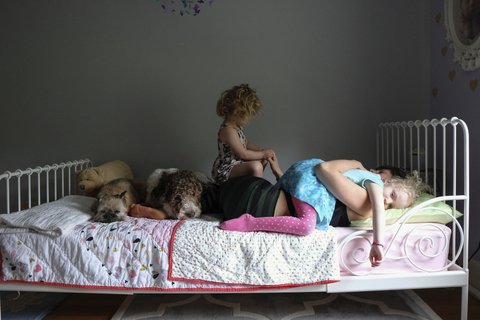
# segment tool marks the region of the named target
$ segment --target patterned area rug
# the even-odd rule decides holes
[[[58,305],[66,299],[71,294],[61,293],[49,293],[21,292],[20,296],[19,292],[0,292],[0,299],[1,311],[0,320],[40,320]]]
[[[158,319],[162,320],[177,319],[201,320],[212,319],[220,320],[265,319],[285,320],[294,319],[414,319],[441,320],[412,290],[402,291],[366,292],[359,293],[339,294],[316,293],[268,294],[253,293],[239,294],[200,294],[196,295],[188,294],[137,295],[127,297],[115,315],[111,320],[151,320]]]

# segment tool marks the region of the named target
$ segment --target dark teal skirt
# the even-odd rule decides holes
[[[226,220],[237,218],[245,213],[248,213],[256,217],[270,217],[274,216],[275,208],[281,190],[273,185],[265,179],[251,176],[233,177],[220,185],[217,197],[217,203],[222,210]]]

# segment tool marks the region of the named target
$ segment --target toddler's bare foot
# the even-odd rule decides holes
[[[140,206],[136,204],[131,204],[129,207],[129,214],[130,216],[138,218],[143,217],[141,213],[142,210]]]
[[[168,218],[167,214],[164,212],[160,210],[136,204],[132,204],[129,208],[129,215],[133,217],[140,218],[147,218],[159,220],[163,220]]]

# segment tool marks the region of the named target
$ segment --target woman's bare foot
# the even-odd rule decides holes
[[[159,220],[163,220],[168,218],[167,214],[164,211],[153,208],[140,205],[136,204],[132,204],[129,208],[129,215],[133,217],[140,218],[147,218]]]

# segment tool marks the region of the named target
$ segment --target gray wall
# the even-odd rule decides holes
[[[480,242],[480,233],[476,230],[480,224],[480,218],[475,209],[480,206],[480,172],[480,167],[477,162],[480,157],[480,86],[473,90],[470,86],[470,81],[480,80],[480,68],[473,71],[464,71],[460,64],[453,62],[454,49],[450,47],[446,40],[446,30],[444,22],[445,16],[443,2],[437,1],[432,2],[429,19],[431,34],[431,89],[437,89],[437,95],[431,95],[431,117],[439,119],[443,117],[450,118],[455,116],[465,121],[468,126],[470,134],[470,191],[471,195],[470,202],[470,223],[471,224],[469,258],[478,247]],[[452,81],[448,74],[455,70],[455,76]],[[474,259],[480,262],[480,253],[476,253]],[[442,55],[442,48],[448,47],[447,53]],[[442,17],[438,21],[434,17]]]
[[[179,167],[209,174],[216,155],[216,134],[222,119],[215,114],[215,106],[221,92],[236,84],[247,83],[256,89],[264,105],[260,115],[245,127],[247,138],[258,145],[275,149],[283,169],[299,160],[314,157],[326,159],[341,158],[359,158],[368,168],[375,165],[375,132],[377,123],[385,121],[429,118],[429,25],[425,18],[429,13],[429,1],[336,0],[332,1],[225,0],[202,5],[199,16],[180,16],[178,12],[166,14],[155,0],[86,0],[76,1],[52,0],[36,1],[2,0],[0,4],[1,71],[0,82],[1,111],[0,122],[0,172],[87,157],[97,165],[116,159],[124,160],[131,166],[136,177],[145,180],[155,168]],[[266,178],[273,181],[273,175],[268,171]]]

